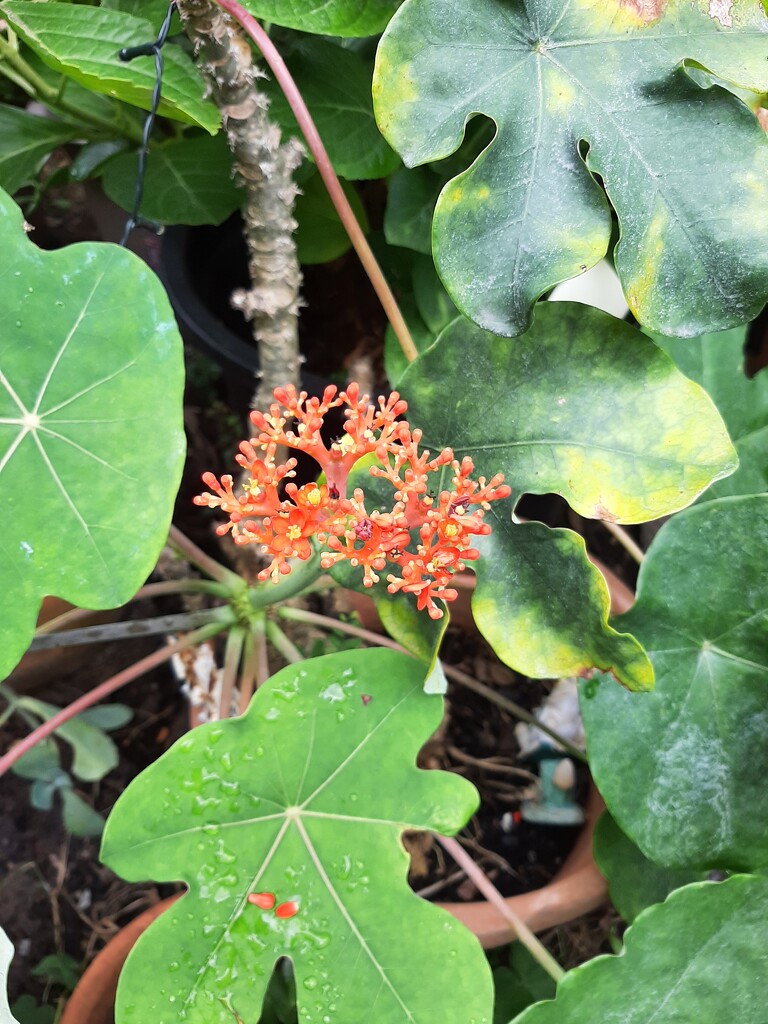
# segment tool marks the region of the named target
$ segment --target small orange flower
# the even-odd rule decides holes
[[[234,492],[232,477],[205,473],[202,480],[211,489],[192,499],[196,504],[222,510],[229,518],[216,529],[219,534],[230,532],[236,544],[258,543],[270,562],[259,574],[261,581],[290,573],[289,558],[308,559],[312,552],[312,539],[322,546],[321,563],[325,569],[343,560],[362,569],[364,585],[373,587],[388,564],[400,572],[387,575],[388,591],[414,593],[419,609],[438,619],[443,613],[437,602],[454,600],[458,593],[449,585],[452,575],[480,555],[470,538],[491,532],[483,517],[491,502],[508,497],[511,491],[498,473],[489,481],[472,479],[473,463],[467,455],[459,462],[448,447],[435,454],[419,450],[422,433],[400,418],[408,408],[396,391],[373,404],[354,382],[343,392],[330,385],[319,399],[290,387],[274,389],[275,401],[266,414],[255,410],[250,415],[258,436],[241,443],[237,463],[249,474],[239,495]],[[370,468],[370,474],[389,481],[394,491],[391,510],[367,511],[363,489],[358,488],[347,498],[349,472],[361,458],[373,454],[380,464]],[[279,445],[312,455],[326,479],[325,484],[310,483],[299,487],[290,479],[295,476],[296,458],[277,465],[275,459]],[[329,410],[343,407],[346,420],[342,436],[327,446],[319,433]],[[435,497],[429,491],[430,475],[446,468],[452,469],[452,486]],[[419,531],[415,548],[411,532]]]

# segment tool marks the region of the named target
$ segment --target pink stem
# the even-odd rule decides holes
[[[0,760],[0,777],[6,773],[20,758],[38,743],[49,736],[73,717],[102,700],[131,681],[166,661],[175,654],[220,632],[229,625],[224,622],[207,624],[178,641],[159,650],[128,667],[76,700],[38,727],[12,747]]]
[[[409,330],[391,290],[368,243],[343,190],[317,129],[298,88],[281,56],[259,22],[235,0],[214,0],[218,5],[235,19],[258,47],[280,86],[302,131],[338,215],[382,305],[408,361],[416,360],[418,353]]]

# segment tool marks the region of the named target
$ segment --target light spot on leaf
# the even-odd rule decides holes
[[[732,22],[731,9],[733,5],[733,0],[709,0],[709,15],[720,23],[723,27],[732,27]]]

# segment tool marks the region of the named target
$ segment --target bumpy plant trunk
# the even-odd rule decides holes
[[[233,293],[233,303],[251,323],[260,354],[261,378],[252,404],[265,410],[270,402],[273,388],[291,382],[298,385],[300,359],[298,347],[298,317],[301,277],[293,233],[297,225],[292,213],[298,190],[291,176],[303,158],[303,146],[295,139],[281,144],[280,129],[268,118],[268,99],[255,85],[261,73],[253,63],[250,45],[238,26],[211,0],[178,0],[177,6],[188,35],[193,44],[212,97],[221,112],[239,180],[247,192],[244,206],[245,236],[248,244],[251,288]]]

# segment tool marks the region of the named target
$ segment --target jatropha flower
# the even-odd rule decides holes
[[[319,543],[323,569],[343,561],[362,568],[364,586],[373,586],[388,567],[392,570],[386,577],[389,593],[403,592],[415,594],[418,608],[437,620],[443,613],[436,600],[453,601],[458,592],[449,585],[453,574],[480,555],[471,542],[472,536],[491,533],[483,517],[491,502],[511,495],[500,473],[489,479],[472,480],[472,458],[455,459],[450,447],[431,458],[429,451],[418,452],[422,433],[399,418],[408,408],[396,392],[373,405],[354,382],[341,392],[329,385],[320,400],[292,387],[277,388],[268,414],[254,410],[250,415],[258,436],[241,443],[236,460],[249,475],[239,495],[233,491],[233,477],[204,473],[202,480],[211,489],[194,498],[195,504],[223,510],[230,518],[216,529],[220,536],[230,532],[236,544],[256,543],[271,561],[257,576],[261,581],[290,573],[290,558],[308,559],[312,552],[311,537]],[[348,474],[359,460],[371,454],[380,464],[369,467],[369,474],[393,485],[393,506],[386,511],[367,507],[365,493],[359,486],[347,495]],[[317,462],[326,479],[325,483],[294,484],[296,458],[277,465],[275,458],[279,446],[309,453]],[[327,448],[319,433],[329,409],[345,407],[344,434]],[[445,469],[452,473],[450,488],[432,496],[428,477]]]

